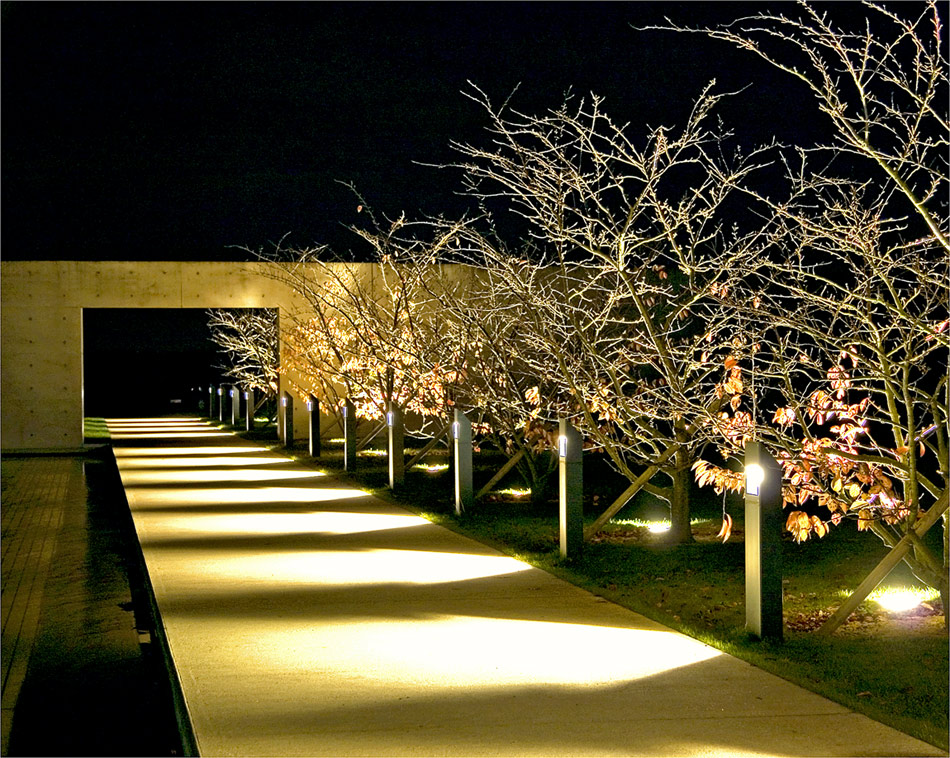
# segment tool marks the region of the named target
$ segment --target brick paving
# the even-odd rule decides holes
[[[2,594],[2,755],[101,755],[173,755],[179,749],[165,669],[140,646],[128,574],[132,532],[125,503],[116,487],[114,464],[99,456],[5,456],[0,464],[2,511]]]
[[[36,637],[47,577],[67,504],[84,505],[86,491],[83,483],[81,461],[70,457],[4,458],[0,480],[2,539],[0,543],[0,616],[2,620],[2,735],[2,754],[7,755],[14,707],[24,681]]]

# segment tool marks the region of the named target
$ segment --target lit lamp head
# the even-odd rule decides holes
[[[746,494],[758,496],[762,482],[763,482],[765,473],[763,468],[759,464],[754,463],[746,465],[745,470]]]
[[[392,428],[394,421],[394,415],[392,411],[388,411],[390,412],[387,412],[387,425]]]
[[[312,404],[309,400],[307,401],[306,402],[306,407],[308,411],[312,411],[313,409]]]
[[[452,435],[453,439],[458,440],[459,438],[459,431],[460,427],[459,422],[453,422],[452,427]]]
[[[219,396],[223,395],[223,390],[220,386],[217,390],[217,393]]]
[[[243,398],[246,400],[247,398],[248,400],[249,394],[246,390],[243,394]]]
[[[281,398],[281,403],[283,407],[286,407],[287,405],[287,398],[286,396]]]
[[[566,435],[561,435],[558,439],[558,449],[560,457],[567,457],[568,440]]]
[[[230,389],[228,395],[229,393],[229,397],[233,398],[234,396],[234,390],[232,389]]]

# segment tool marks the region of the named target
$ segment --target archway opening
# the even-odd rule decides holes
[[[83,308],[83,381],[84,415],[88,417],[160,415],[202,412],[208,384],[221,382],[220,353],[211,340],[206,309],[195,308],[171,309],[134,308]]]

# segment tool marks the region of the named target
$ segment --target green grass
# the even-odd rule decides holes
[[[459,517],[453,513],[451,470],[407,469],[404,485],[392,493],[387,488],[386,457],[360,456],[354,477],[361,487],[407,507],[444,526],[474,538],[795,683],[944,749],[948,749],[948,648],[946,631],[939,616],[888,615],[869,599],[832,638],[819,639],[813,631],[881,559],[887,550],[872,534],[855,532],[852,524],[835,528],[826,539],[784,543],[784,606],[787,629],[784,643],[764,643],[751,639],[744,629],[744,547],[741,541],[741,507],[735,499],[727,504],[736,524],[736,539],[723,544],[712,536],[720,526],[721,499],[701,490],[694,493],[694,530],[706,535],[692,545],[665,546],[662,534],[650,534],[648,526],[664,516],[657,500],[646,493],[622,511],[607,529],[608,538],[586,544],[581,559],[565,562],[558,553],[557,505],[532,506],[527,497],[487,498]],[[591,521],[625,485],[607,475],[595,460],[584,479],[597,487],[588,487],[587,521]],[[298,450],[293,457],[334,474],[342,473],[342,452],[331,442],[318,462]],[[475,489],[499,468],[504,458],[484,454],[476,457]],[[903,564],[884,581],[888,585],[917,585]],[[514,473],[494,491],[523,486]],[[426,463],[448,463],[446,451],[427,456]]]
[[[97,442],[110,440],[111,436],[109,432],[104,418],[92,417],[86,417],[84,420],[84,439],[87,441],[93,441]]]

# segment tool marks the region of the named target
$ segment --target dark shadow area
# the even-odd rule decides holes
[[[106,309],[84,308],[83,313],[83,359],[84,415],[88,417],[135,416],[199,412],[207,401],[207,388],[210,383],[219,384],[219,371],[213,367],[220,361],[215,346],[211,341],[205,310],[192,308],[142,309]]]
[[[133,590],[130,586],[129,563],[134,544],[124,500],[117,498],[114,465],[106,459],[88,457],[72,479],[75,487],[87,486],[86,507],[66,509],[44,591],[37,633],[26,676],[15,708],[8,755],[15,756],[171,756],[181,754],[165,670],[140,641],[137,628],[145,629],[138,613],[133,613]]]

